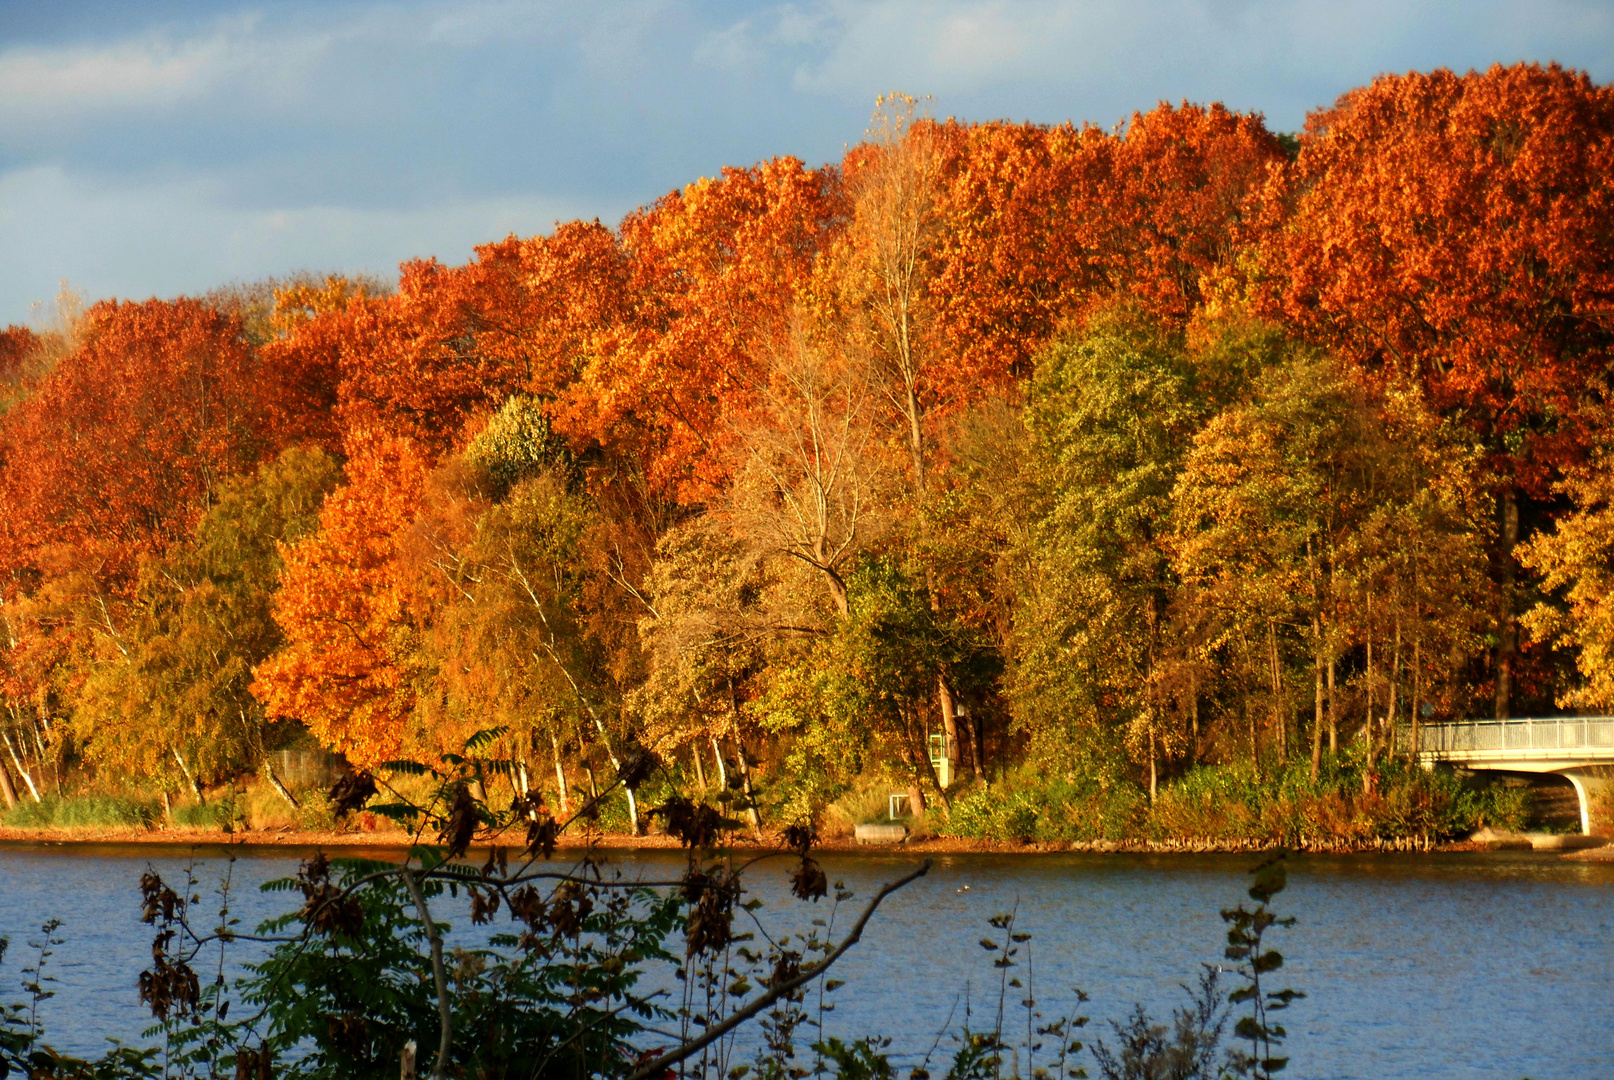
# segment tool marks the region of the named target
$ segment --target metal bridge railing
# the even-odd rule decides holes
[[[1421,752],[1442,755],[1492,751],[1543,751],[1614,750],[1614,717],[1597,717],[1526,718],[1503,720],[1482,720],[1422,725],[1418,747]]]

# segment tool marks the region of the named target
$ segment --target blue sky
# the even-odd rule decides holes
[[[392,274],[399,260],[429,254],[457,264],[482,240],[547,231],[557,219],[598,216],[613,224],[626,210],[720,167],[791,153],[814,164],[835,159],[861,135],[876,94],[893,89],[932,95],[939,115],[1111,124],[1162,99],[1212,101],[1263,112],[1276,130],[1298,129],[1307,112],[1381,72],[1550,59],[1614,80],[1614,3],[1589,0],[1281,3],[1264,0],[802,1],[786,4],[633,0],[595,5],[521,0],[402,3],[280,0],[253,5],[156,0],[0,0],[0,324],[23,321],[67,279],[87,298],[164,296],[304,269]]]

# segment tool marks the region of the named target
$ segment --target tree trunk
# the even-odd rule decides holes
[[[1388,735],[1387,748],[1390,753],[1398,753],[1400,748],[1398,743],[1399,709],[1401,690],[1401,627],[1399,614],[1394,625],[1394,641],[1389,673],[1389,698],[1387,720]]]
[[[720,790],[726,790],[728,786],[726,764],[721,751],[719,743],[715,736],[710,736],[711,743],[717,770]]]
[[[698,744],[691,744],[691,759],[700,789],[703,794],[709,790],[699,750]]]
[[[904,363],[905,412],[909,428],[909,437],[915,494],[922,504],[926,490],[923,433],[921,422],[921,408],[918,398],[916,382],[917,374],[909,360]]]
[[[762,834],[760,815],[753,795],[751,773],[746,751],[736,723],[732,732],[736,745],[741,782],[741,789],[745,797],[747,813],[754,836],[760,839]]]
[[[38,789],[10,737],[9,731],[0,726],[0,737],[3,737],[9,755],[16,773],[22,780],[35,802],[39,803],[41,799]],[[18,742],[26,749],[26,741],[19,732]]]
[[[1277,736],[1279,756],[1281,761],[1288,761],[1288,735],[1289,719],[1285,714],[1282,689],[1281,668],[1275,634],[1275,623],[1269,619],[1269,673],[1271,682],[1272,700],[1271,712]]]
[[[643,835],[638,811],[635,791],[631,788],[624,786],[624,792],[627,801],[629,813],[631,834],[635,836]]]
[[[52,777],[58,798],[62,795],[61,775],[59,760],[53,760],[42,734],[52,732],[48,711],[41,702],[36,707],[35,714],[31,721],[31,726],[39,756],[39,767],[41,771],[41,784],[46,782],[45,772],[47,760],[51,763]]]
[[[1200,758],[1200,725],[1198,679],[1198,673],[1196,668],[1190,676],[1189,694],[1190,716],[1190,765],[1198,765]]]
[[[620,775],[622,766],[606,734],[605,728],[590,706],[589,711],[601,740],[601,744],[605,750],[614,770]],[[639,818],[635,794],[633,790],[624,786],[629,811],[631,834],[637,836],[641,834]],[[590,770],[591,786],[596,786],[592,771]],[[597,785],[594,792],[594,799],[598,799]]]
[[[263,773],[273,790],[294,810],[301,809],[296,799],[275,774],[269,761],[265,758],[263,762]]]
[[[746,799],[748,814],[754,835],[759,839],[763,836],[760,815],[753,795],[750,765],[741,734],[737,692],[731,677],[728,682],[732,734],[738,751],[743,793]]]
[[[910,816],[923,818],[926,808],[926,801],[922,785],[918,778],[917,770],[915,770],[915,777],[908,790]]]
[[[944,815],[950,820],[951,802],[931,761],[929,753],[928,727],[921,711],[911,715],[903,709],[901,716],[914,771],[916,788],[922,791],[924,778],[928,778],[944,811]]]
[[[821,535],[815,539],[812,548],[815,563],[820,569],[833,604],[841,620],[849,619],[849,599],[845,582],[835,570],[826,564],[826,556],[824,548],[825,538]]]
[[[569,814],[569,799],[567,782],[563,763],[560,743],[552,730],[549,734],[552,747],[560,808],[562,814]]]
[[[984,714],[977,711],[971,714],[970,725],[973,741],[973,762],[976,779],[986,780],[987,770],[985,727],[986,719]]]
[[[944,673],[937,673],[937,697],[943,725],[944,742],[943,751],[944,757],[951,762],[956,762],[958,744],[958,726],[954,699]],[[952,775],[956,770],[956,765],[948,769],[950,783],[956,778]]]
[[[1366,682],[1364,731],[1366,742],[1366,768],[1364,772],[1364,794],[1370,788],[1369,777],[1373,768],[1375,755],[1374,708],[1374,652],[1371,632],[1366,639]]]
[[[206,800],[198,781],[177,749],[173,748],[171,752],[200,805],[206,805]]]
[[[967,746],[970,752],[970,762],[973,777],[977,780],[984,780],[984,771],[978,729],[979,717],[973,712],[955,710],[955,716],[959,723],[962,745]]]
[[[7,810],[14,809],[18,803],[18,798],[9,774],[4,764],[0,762],[0,795],[4,798]]]
[[[1310,770],[1311,779],[1316,780],[1319,774],[1324,716],[1324,664],[1322,652],[1320,627],[1315,619],[1313,624],[1314,644],[1314,721],[1313,725]]]
[[[1338,700],[1336,690],[1336,658],[1330,655],[1327,661],[1327,704],[1329,748],[1331,754],[1338,754]]]
[[[1411,706],[1411,742],[1412,752],[1415,756],[1420,751],[1420,730],[1422,719],[1421,684],[1421,638],[1415,638],[1413,645],[1412,674],[1413,692]]]
[[[1151,805],[1155,802],[1157,795],[1157,783],[1158,777],[1155,733],[1151,722],[1148,737],[1149,765],[1149,796]]]
[[[1243,706],[1249,734],[1252,764],[1256,780],[1260,781],[1261,773],[1257,724],[1255,711],[1251,706],[1249,695],[1243,697]]]
[[[43,738],[38,720],[32,719],[30,725],[30,732],[34,735],[38,766],[41,772],[40,783],[45,785],[49,782],[46,772],[47,768],[46,762],[49,755]],[[26,741],[19,732],[19,741],[26,747]]]
[[[1514,664],[1518,645],[1516,610],[1517,565],[1513,554],[1519,539],[1518,506],[1516,492],[1510,488],[1498,496],[1499,552],[1498,642],[1496,649],[1494,714],[1497,719],[1508,719],[1511,714],[1511,696]]]

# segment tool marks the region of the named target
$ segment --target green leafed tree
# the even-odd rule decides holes
[[[1168,628],[1177,585],[1167,548],[1173,489],[1195,431],[1209,411],[1181,342],[1139,315],[1118,308],[1058,341],[1041,356],[1026,415],[1031,439],[1031,519],[1019,535],[1013,651],[1008,685],[1015,712],[1031,741],[1033,756],[1099,775],[1124,763],[1123,746],[1146,770],[1152,787],[1160,758],[1187,748],[1165,690],[1176,649]]]
[[[341,477],[340,465],[321,450],[292,447],[252,476],[228,480],[190,538],[141,563],[136,591],[121,625],[110,617],[101,626],[73,715],[74,729],[88,759],[105,768],[138,776],[213,780],[250,765],[263,747],[264,714],[249,691],[254,667],[278,647],[282,638],[271,611],[281,569],[280,545],[292,543],[317,527],[319,506]]]
[[[1197,433],[1174,494],[1173,560],[1204,657],[1219,659],[1227,674],[1229,720],[1236,714],[1247,754],[1288,758],[1296,719],[1309,712],[1299,731],[1309,737],[1313,775],[1318,771],[1324,739],[1334,751],[1349,726],[1371,742],[1375,730],[1408,711],[1405,694],[1420,702],[1433,673],[1452,674],[1475,644],[1472,628],[1479,550],[1476,546],[1472,457],[1421,405],[1415,393],[1371,393],[1344,379],[1332,360],[1296,347],[1255,374],[1248,398],[1223,409]],[[1353,671],[1364,670],[1355,694],[1344,686],[1343,665],[1348,657]]]

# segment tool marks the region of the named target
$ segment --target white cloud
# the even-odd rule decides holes
[[[985,10],[959,13],[943,19],[937,29],[932,50],[933,61],[943,70],[987,74],[997,74],[1021,61],[1034,48],[1038,27],[1002,16],[1001,5],[993,5]]]
[[[0,130],[12,134],[74,130],[79,125],[101,127],[120,118],[152,119],[184,106],[240,113],[258,103],[283,107],[304,97],[310,72],[343,40],[365,32],[363,22],[338,28],[336,32],[286,33],[264,31],[260,18],[245,16],[214,21],[187,35],[165,31],[99,44],[50,49],[22,47],[0,52]]]
[[[0,44],[0,170],[0,321],[16,318],[67,275],[91,294],[161,295],[305,267],[387,271],[401,258],[430,252],[460,262],[476,241],[546,229],[553,218],[598,213],[607,218],[703,174],[788,152],[812,161],[832,159],[857,135],[878,92],[931,94],[936,112],[968,118],[1112,123],[1162,99],[1220,100],[1237,109],[1261,110],[1282,131],[1379,72],[1554,58],[1614,80],[1614,5],[1568,0],[1056,0],[801,0],[729,6],[694,0],[630,0],[595,6],[560,0],[286,0],[217,0],[194,16],[110,37],[96,26],[93,3],[77,36],[57,35],[60,46]]]
[[[122,42],[101,48],[76,48],[57,50],[15,49],[0,53],[0,98],[7,112],[18,112],[43,106],[89,108],[165,101],[205,91],[228,59],[229,41],[220,33],[207,39],[175,42],[158,39]]]
[[[38,130],[76,121],[103,123],[108,115],[150,114],[181,104],[200,103],[208,113],[251,114],[255,106],[282,108],[310,102],[336,85],[364,80],[408,83],[408,72],[425,61],[496,42],[530,39],[561,25],[550,3],[475,0],[457,5],[369,6],[324,19],[270,21],[257,14],[232,15],[181,28],[166,28],[118,40],[53,48],[21,47],[0,51],[0,131]],[[369,69],[351,70],[356,59]]]
[[[406,209],[314,205],[243,209],[226,204],[220,183],[206,179],[143,185],[104,185],[78,179],[56,166],[38,166],[0,174],[0,249],[17,256],[0,262],[0,324],[25,321],[31,302],[54,296],[59,280],[69,280],[89,298],[166,296],[204,291],[231,280],[249,280],[304,269],[392,274],[403,259],[435,255],[453,264],[470,258],[473,246],[505,237],[547,232],[555,221],[598,214],[613,216],[625,208],[587,205],[539,194],[452,201]]]
[[[793,50],[834,44],[844,29],[833,9],[823,5],[807,11],[793,4],[786,4],[705,34],[695,50],[694,58],[697,63],[734,69],[769,62],[774,51],[781,48]]]
[[[1614,76],[1614,10],[1573,0],[1545,0],[1525,6],[1498,0],[1365,0],[1351,4],[1270,0],[872,0],[820,0],[805,7],[783,5],[753,14],[707,37],[711,56],[745,57],[753,69],[789,57],[797,92],[859,102],[891,87],[935,95],[940,104],[1019,101],[1012,113],[1023,116],[1059,99],[1080,118],[1106,123],[1165,98],[1222,99],[1236,107],[1269,110],[1286,126],[1299,124],[1305,109],[1329,104],[1336,94],[1381,72],[1446,65],[1461,69],[1523,59],[1561,58],[1604,79]],[[814,47],[807,56],[789,55],[784,48],[785,26],[808,26]],[[1089,102],[1098,115],[1079,111]]]

